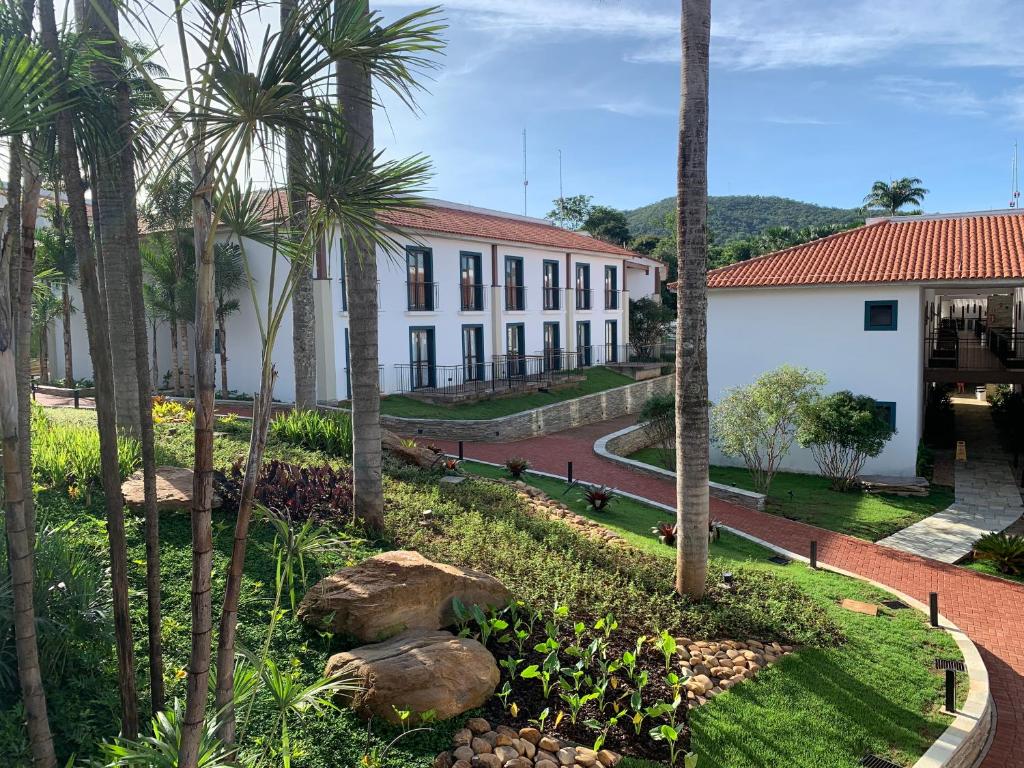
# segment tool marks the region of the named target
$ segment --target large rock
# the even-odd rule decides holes
[[[158,466],[155,471],[157,508],[162,510],[191,509],[193,494],[193,470],[174,466]],[[124,482],[121,489],[125,504],[130,507],[142,508],[145,502],[143,469],[139,469]],[[214,494],[213,507],[218,508],[221,502],[220,497]]]
[[[446,631],[408,630],[384,642],[359,647],[348,652],[337,654],[328,659],[325,675],[340,675],[357,680],[363,688],[348,700],[352,708],[365,717],[375,716],[396,724],[401,722],[394,709],[413,712],[412,719],[432,709],[437,719],[446,719],[482,705],[494,692],[501,676],[493,657],[479,642],[468,638],[459,638]]]
[[[320,581],[306,594],[298,610],[299,617],[308,623],[369,642],[385,639],[408,629],[436,630],[456,623],[451,603],[455,597],[467,605],[505,606],[511,597],[507,588],[494,577],[481,572],[433,562],[414,551],[395,551],[376,555],[355,566],[346,568]]]

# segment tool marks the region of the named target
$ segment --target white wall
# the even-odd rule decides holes
[[[922,433],[923,362],[922,291],[918,286],[840,287],[821,286],[768,289],[721,289],[709,291],[708,343],[710,399],[716,403],[728,388],[749,384],[761,374],[786,363],[823,372],[829,377],[826,391],[846,390],[896,404],[896,434],[879,456],[868,461],[864,472],[906,475],[915,474],[917,444]],[[898,300],[898,329],[894,331],[864,331],[865,301]],[[810,452],[796,445],[782,466],[790,471],[818,472]],[[724,456],[712,446],[711,463],[740,464]]]

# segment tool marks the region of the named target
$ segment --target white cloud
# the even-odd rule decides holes
[[[951,81],[909,76],[882,76],[876,79],[878,90],[884,97],[909,107],[948,114],[964,116],[985,116],[991,106],[983,99],[963,84]]]
[[[837,122],[809,116],[791,115],[775,115],[761,118],[761,122],[773,124],[793,126],[805,125],[806,126],[818,126],[835,125]]]

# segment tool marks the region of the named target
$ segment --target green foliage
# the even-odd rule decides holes
[[[955,435],[954,414],[949,385],[932,385],[927,389],[924,424],[924,441],[930,446],[937,448],[945,448],[952,447],[955,441]]]
[[[654,347],[662,341],[674,316],[672,310],[667,306],[648,297],[644,297],[640,299],[631,299],[629,303],[630,323],[630,343],[636,353],[643,355],[645,350],[653,351]]]
[[[863,201],[867,207],[880,209],[885,213],[892,216],[897,215],[903,207],[909,205],[920,208],[923,199],[929,191],[921,186],[922,181],[918,178],[905,177],[900,179],[887,182],[881,180],[875,181],[870,191]]]
[[[895,429],[879,415],[876,402],[872,398],[843,390],[811,401],[803,410],[797,432],[799,444],[810,448],[822,475],[830,479],[834,490],[847,491],[853,486],[867,459],[877,456],[895,433]]]
[[[42,483],[68,488],[75,492],[88,493],[100,484],[101,470],[99,435],[95,427],[55,420],[43,415],[41,411],[33,411],[32,457],[34,477]],[[136,439],[118,435],[117,442],[118,460],[121,480],[126,479],[141,463],[141,446]]]
[[[511,457],[505,460],[505,467],[514,479],[520,479],[525,472],[531,467],[530,463],[527,459],[520,457]]]
[[[304,410],[292,410],[275,416],[270,425],[270,434],[277,441],[350,460],[352,455],[352,437],[351,418],[347,413],[336,411]]]
[[[1024,536],[1002,533],[990,533],[982,537],[974,544],[973,553],[975,560],[990,562],[999,572],[1010,575],[1024,575]]]
[[[577,230],[583,227],[589,216],[592,208],[591,204],[592,196],[584,194],[558,198],[553,201],[553,208],[545,217],[564,229]]]
[[[674,394],[670,393],[659,394],[658,393],[651,396],[643,405],[638,415],[641,422],[668,419],[674,422],[675,414],[675,399]]]
[[[592,236],[600,240],[616,245],[623,246],[629,242],[631,236],[628,222],[624,211],[602,205],[596,205],[591,208],[582,228]]]
[[[750,472],[757,490],[767,493],[773,476],[794,442],[802,413],[817,397],[820,389],[826,382],[824,374],[787,365],[783,365],[758,377],[753,384],[730,388],[712,410],[712,435],[724,454],[742,459]]]

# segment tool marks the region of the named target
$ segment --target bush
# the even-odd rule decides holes
[[[351,522],[348,518],[352,512],[352,473],[346,469],[336,469],[328,465],[304,467],[272,459],[262,466],[257,482],[254,498],[257,503],[274,511],[294,522],[311,520],[317,524]],[[227,509],[237,510],[241,497],[241,486],[244,475],[244,460],[238,459],[227,473],[215,475],[215,486]]]
[[[921,440],[918,445],[916,460],[916,473],[920,476],[931,479],[934,471],[935,457],[934,451],[930,448]]]
[[[350,415],[341,411],[293,410],[275,417],[270,424],[270,434],[274,439],[284,443],[337,456],[350,461],[352,456],[352,432]]]
[[[48,485],[76,489],[87,493],[100,484],[101,466],[99,435],[96,427],[55,422],[42,413],[33,411],[32,424],[32,451],[33,475],[41,482]],[[141,447],[138,441],[132,438],[119,436],[117,440],[119,470],[122,481],[135,471],[141,460]]]
[[[654,446],[659,447],[662,451],[663,464],[668,467],[671,461],[674,449],[675,425],[675,398],[673,393],[652,395],[644,404],[639,413],[640,420],[646,423],[645,429]]]
[[[832,488],[839,491],[847,491],[853,486],[867,459],[878,455],[895,432],[892,426],[879,415],[875,401],[868,396],[854,395],[848,391],[840,391],[810,402],[804,407],[797,432],[797,438],[801,445],[809,447],[822,475],[830,479]]]
[[[531,467],[530,463],[527,459],[520,457],[511,457],[505,460],[505,467],[514,479],[520,479],[525,472]]]
[[[1001,533],[990,533],[982,537],[974,544],[973,553],[974,559],[991,562],[996,569],[1002,573],[1009,575],[1019,575],[1024,574],[1024,536]]]
[[[606,486],[595,487],[591,486],[584,491],[584,497],[590,507],[596,511],[604,511],[614,498],[614,493]]]
[[[193,424],[195,415],[194,409],[183,403],[156,396],[152,403],[152,418],[154,424],[176,423],[181,424]]]

